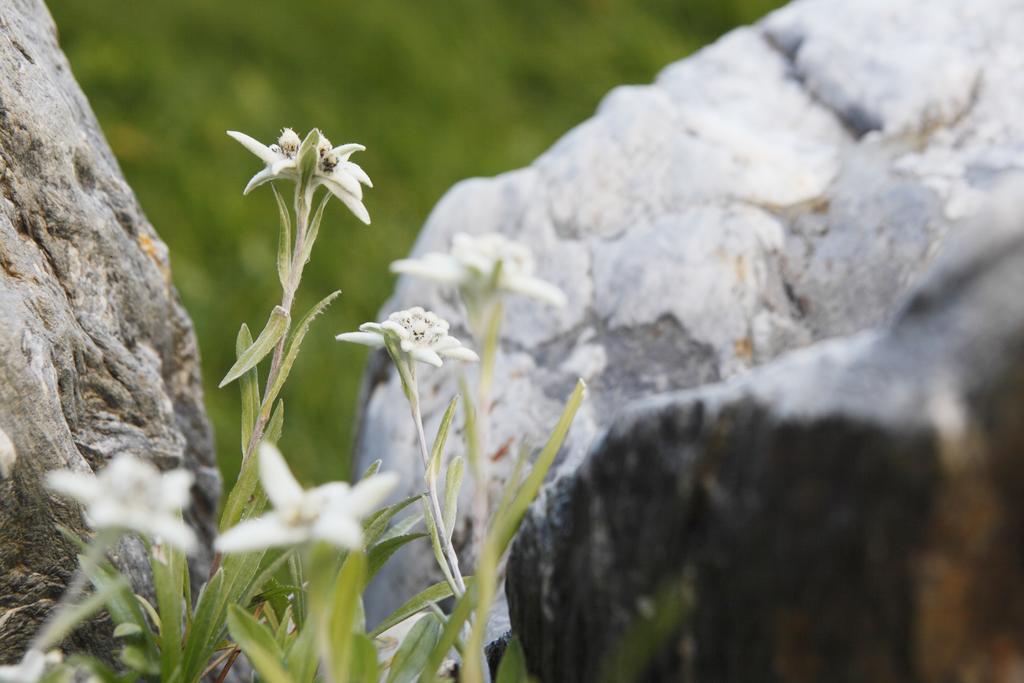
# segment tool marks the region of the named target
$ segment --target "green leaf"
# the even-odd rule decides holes
[[[319,156],[317,148],[321,139],[321,135],[319,129],[313,129],[307,135],[301,144],[296,156],[298,169],[300,174],[300,180],[299,187],[304,189],[310,187],[310,182],[315,171],[319,160]]]
[[[458,498],[462,484],[464,469],[464,460],[462,456],[456,456],[450,463],[446,471],[445,480],[445,486],[443,520],[449,542],[451,539],[457,514]]]
[[[285,354],[277,376],[265,400],[272,400],[277,397],[287,378],[296,359],[305,336],[313,320],[322,313],[342,291],[336,290],[321,300],[306,313],[296,326],[289,340]]]
[[[388,629],[431,605],[452,595],[452,590],[447,582],[439,582],[425,589],[410,599],[378,624],[369,635],[375,638]],[[468,588],[472,577],[464,577]]]
[[[219,528],[223,532],[234,526],[245,516],[251,517],[261,512],[263,506],[261,501],[265,501],[265,495],[262,490],[258,488],[258,451],[255,457],[251,457],[242,463],[239,475],[234,485],[228,495],[222,511]]]
[[[240,384],[241,398],[241,448],[244,456],[251,438],[260,405],[258,382],[258,370],[255,366],[241,376]],[[236,358],[240,358],[246,349],[252,346],[253,342],[251,334],[247,325],[243,323],[239,331],[236,341]]]
[[[259,594],[262,588],[281,568],[287,562],[289,562],[295,550],[293,546],[282,551],[272,560],[266,564],[254,580],[250,583],[240,604],[247,605]]]
[[[367,582],[375,576],[391,556],[399,549],[405,545],[420,538],[424,538],[428,534],[420,533],[396,536],[382,541],[373,546],[369,551],[367,557]]]
[[[464,436],[470,467],[476,479],[481,472],[480,460],[483,456],[478,452],[480,448],[476,409],[473,396],[466,381],[465,376],[460,378],[460,390],[464,398]]]
[[[450,400],[438,429],[433,445],[427,470],[427,475],[428,481],[435,481],[440,469],[440,464],[443,457],[443,452],[448,433],[455,411],[459,398],[458,394]]]
[[[459,640],[463,627],[473,610],[475,601],[475,589],[468,586],[467,591],[456,603],[446,621],[442,634],[431,653],[426,666],[420,679],[421,683],[433,683],[436,677],[436,673],[451,650]]]
[[[304,590],[296,593],[294,597],[294,605],[293,616],[297,627],[300,631],[304,626],[308,612],[306,605],[306,591]],[[293,584],[301,586],[305,586],[305,583],[302,560],[298,554],[293,553],[289,557],[289,575]]]
[[[529,474],[503,515],[495,521],[492,531],[499,555],[504,552],[519,526],[524,515],[539,491],[554,460],[562,445],[585,394],[585,382],[579,379],[547,443],[538,456]]]
[[[200,592],[195,609],[191,627],[187,635],[183,656],[183,670],[187,681],[196,681],[212,653],[222,627],[222,618],[219,614],[224,592],[224,570],[223,565],[207,583]]]
[[[364,520],[364,535],[366,544],[371,544],[378,540],[387,529],[387,524],[396,514],[421,498],[422,494],[416,494],[372,514]]]
[[[238,359],[221,382],[218,388],[222,388],[254,367],[273,350],[278,341],[287,331],[290,320],[289,314],[280,306],[275,306],[264,329],[254,343],[239,355]]]
[[[350,552],[338,575],[333,591],[333,596],[327,630],[330,655],[330,668],[333,680],[344,681],[349,673],[353,641],[353,627],[356,622],[357,611],[361,611],[361,593],[366,571],[366,556],[360,552]]]
[[[279,278],[282,287],[287,287],[291,258],[291,226],[290,213],[286,204],[277,189],[275,183],[270,183],[278,206],[280,223],[277,263]]]
[[[166,563],[156,556],[155,549],[151,548],[150,557],[150,564],[153,577],[161,628],[160,634],[161,654],[160,672],[163,680],[169,680],[173,671],[179,666],[182,652],[183,589],[185,557],[181,551],[168,545],[163,545],[159,550],[166,558]]]
[[[434,613],[427,613],[418,620],[408,633],[395,654],[391,663],[387,683],[410,683],[419,677],[432,652],[441,636],[443,626],[439,618]]]
[[[373,461],[360,478],[360,481],[367,479],[375,474],[379,471],[382,464],[382,459],[377,459]]]
[[[350,683],[378,683],[380,676],[377,650],[372,640],[363,633],[355,633],[353,643],[353,653],[350,679]]]
[[[129,637],[143,633],[143,629],[138,625],[127,621],[126,623],[122,623],[115,627],[113,634],[113,638],[124,638]]]
[[[296,683],[313,683],[318,666],[318,661],[316,651],[316,632],[314,624],[310,623],[301,629],[288,651],[286,660],[288,670]]]
[[[280,663],[283,659],[283,654],[275,641],[272,633],[245,610],[235,604],[230,604],[228,610],[227,622],[229,633],[245,654],[259,675],[269,683],[294,683]]]
[[[284,409],[284,403],[283,399],[279,399],[268,421],[266,429],[264,434],[263,441],[271,444],[275,444],[279,441],[283,429]]]
[[[522,647],[518,639],[514,635],[502,656],[498,670],[495,683],[528,683],[529,679]]]
[[[456,584],[450,568],[444,554],[439,532],[430,509],[432,505],[425,494],[422,498],[422,503],[424,510],[424,517],[430,538],[436,562],[446,580],[453,586]]]
[[[414,528],[423,521],[423,512],[416,512],[405,517],[397,522],[384,533],[380,537],[380,541],[382,541],[399,536],[408,534]]]

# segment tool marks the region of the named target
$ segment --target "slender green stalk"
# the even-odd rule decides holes
[[[290,317],[295,295],[299,286],[305,262],[304,247],[307,234],[310,204],[309,197],[301,186],[297,184],[295,195],[296,228],[295,241],[288,277],[283,287],[281,306]],[[271,392],[280,372],[287,338],[286,334],[281,336],[274,350],[260,409],[242,461],[243,466],[252,455],[263,436],[265,428],[270,418],[274,397]]]
[[[462,576],[457,555],[451,541],[451,535],[445,525],[437,491],[436,476],[432,476],[429,471],[430,451],[425,437],[419,401],[418,389],[414,366],[410,365],[408,395],[412,415],[415,425],[428,489],[429,509],[432,518],[437,529],[444,556],[447,562],[453,581],[452,589],[457,598],[462,596],[466,592],[465,583]]]

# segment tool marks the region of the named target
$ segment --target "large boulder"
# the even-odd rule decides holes
[[[530,669],[544,681],[647,680],[752,681],[1017,681],[1024,659],[1024,348],[1024,179],[1011,193],[1014,209],[992,217],[953,239],[928,277],[905,303],[891,325],[793,353],[726,383],[662,396],[637,403],[615,421],[574,475],[559,481],[525,523],[512,548],[507,585],[513,628],[523,642]]]
[[[493,449],[541,443],[577,375],[587,380],[591,391],[557,467],[561,475],[575,471],[594,437],[630,399],[727,379],[815,341],[865,330],[891,319],[897,302],[927,265],[956,220],[976,214],[999,177],[1019,163],[1024,151],[1024,68],[1024,6],[1014,0],[937,0],[925,6],[911,0],[803,0],[774,13],[756,26],[738,29],[694,55],[667,67],[651,85],[618,87],[605,98],[594,117],[575,128],[526,169],[457,184],[434,208],[412,252],[446,251],[453,233],[499,231],[529,244],[540,258],[539,274],[564,288],[571,304],[559,312],[525,300],[512,300],[498,367],[491,444]],[[398,379],[378,356],[368,373],[356,456],[361,465],[381,456],[387,468],[402,472],[409,493],[422,487],[412,426],[402,409]],[[430,549],[424,546],[404,550],[370,589],[370,618],[392,609],[434,576]],[[463,315],[452,293],[403,276],[387,309],[418,304],[433,308],[458,324]],[[421,373],[428,432],[437,425],[461,369]],[[507,474],[508,457],[491,468],[496,488]]]
[[[133,196],[59,47],[54,23],[41,0],[7,0],[0,19],[0,317],[0,428],[10,439],[18,455],[11,475],[0,482],[0,662],[14,662],[61,593],[76,565],[75,550],[56,530],[57,523],[85,532],[79,508],[49,493],[42,484],[45,472],[54,468],[101,469],[114,454],[128,453],[146,458],[163,468],[186,466],[197,475],[192,505],[185,515],[209,548],[219,488],[210,428],[203,408],[197,344],[191,324],[172,285],[167,251]],[[119,563],[144,587],[145,556],[139,543],[125,542],[117,552]],[[70,644],[100,653],[110,650],[111,640],[95,629],[80,629]],[[197,570],[210,558],[196,557]]]

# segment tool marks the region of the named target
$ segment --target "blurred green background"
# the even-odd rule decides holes
[[[170,249],[175,282],[196,325],[203,357],[206,403],[216,431],[218,454],[225,481],[233,481],[239,464],[238,388],[215,388],[233,361],[234,338],[242,320],[258,332],[279,296],[275,267],[276,207],[267,186],[244,198],[240,191],[261,164],[223,132],[236,129],[270,143],[283,125],[303,131],[318,125],[335,144],[357,140],[369,149],[354,157],[375,181],[365,200],[375,223],[365,228],[335,202],[329,207],[295,310],[299,314],[334,288],[344,292],[325,315],[316,321],[285,389],[286,417],[282,447],[302,480],[315,482],[347,476],[359,381],[367,353],[363,348],[333,342],[333,335],[374,318],[393,287],[387,263],[406,254],[431,207],[454,182],[470,176],[491,175],[526,165],[571,127],[590,116],[603,94],[617,84],[650,82],[660,68],[783,3],[778,0],[380,0],[374,2],[215,0],[49,0],[63,47],[141,204]]]

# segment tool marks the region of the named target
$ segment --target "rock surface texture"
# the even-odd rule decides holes
[[[541,443],[577,375],[589,381],[590,395],[558,465],[560,477],[575,471],[595,436],[629,399],[730,379],[788,351],[885,324],[956,221],[977,214],[1001,176],[1024,163],[1024,42],[1024,5],[1015,0],[937,0],[924,6],[911,0],[801,0],[665,69],[651,85],[615,88],[593,117],[570,132],[529,167],[493,178],[464,181],[444,196],[428,220],[413,253],[446,250],[454,232],[499,231],[530,244],[540,258],[540,274],[565,289],[571,305],[559,312],[525,300],[512,300],[498,367],[491,448]],[[382,456],[386,468],[404,471],[409,492],[420,486],[412,427],[402,410],[398,379],[378,360],[367,376],[366,401],[357,452],[363,463]],[[421,587],[433,561],[428,547],[402,553],[371,590],[370,616],[383,614]],[[421,304],[457,321],[462,315],[453,293],[402,277],[388,310]],[[422,372],[428,432],[436,426],[461,370]],[[497,487],[509,466],[501,460],[492,468]]]
[[[573,476],[560,480],[519,532],[509,563],[507,585],[513,627],[523,641],[532,671],[546,681],[1016,681],[1024,668],[1024,419],[1024,177],[1012,194],[1015,208],[952,237],[937,264],[888,326],[822,343],[786,356],[726,383],[669,394],[638,403],[617,419]],[[644,668],[628,644],[637,638],[653,648]],[[632,666],[617,668],[616,654]]]
[[[41,484],[45,472],[58,467],[96,471],[119,452],[145,457],[163,468],[186,466],[197,475],[192,506],[186,516],[209,546],[219,486],[210,431],[202,403],[197,345],[190,322],[171,284],[167,249],[141,212],[59,47],[53,20],[39,0],[6,0],[0,12],[0,317],[0,427],[12,440],[18,456],[9,477],[0,481],[0,663],[14,662],[62,590],[76,564],[73,548],[54,529],[57,523],[85,531],[79,508],[50,494]],[[142,545],[125,542],[119,549],[121,564],[144,584]],[[111,647],[110,639],[87,627],[73,636],[73,644],[101,654]]]

